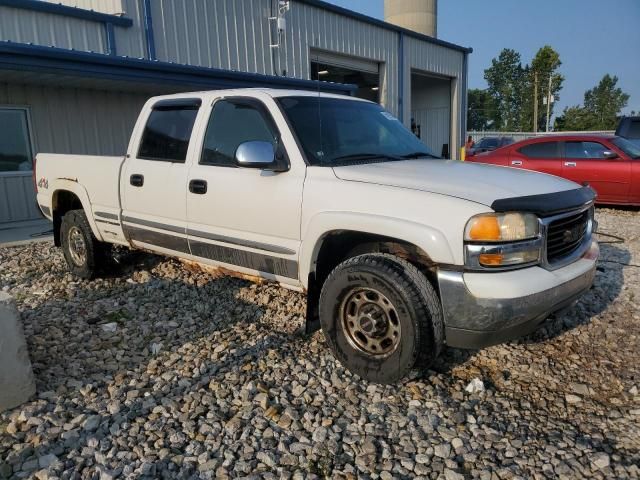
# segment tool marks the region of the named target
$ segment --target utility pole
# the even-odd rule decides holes
[[[546,127],[546,132],[549,132],[551,100],[552,76],[550,71],[549,78],[548,90],[547,101],[547,106]]]
[[[536,133],[538,129],[538,73],[534,70],[534,101],[533,124],[533,132]]]

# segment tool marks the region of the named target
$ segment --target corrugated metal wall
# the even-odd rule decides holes
[[[146,40],[144,28],[144,13],[142,0],[118,0],[122,5],[125,16],[132,19],[133,23],[133,27],[114,27],[116,43],[117,54],[121,56],[127,56],[135,58],[146,58]]]
[[[33,85],[0,83],[0,105],[16,105],[29,107],[34,139],[34,152],[41,152],[107,155],[125,154],[131,130],[141,107],[149,96],[141,93],[124,93],[94,90],[59,88]]]
[[[321,49],[380,62],[382,78],[380,97],[383,105],[397,115],[401,89],[405,100],[403,120],[407,125],[410,118],[411,69],[415,69],[462,80],[464,53],[406,35],[404,42],[404,86],[399,86],[399,36],[398,32],[295,0],[286,16],[287,25],[285,39],[272,60],[270,25],[271,7],[277,0],[192,0],[188,1],[154,0],[150,2],[157,59],[170,62],[267,74],[286,72],[287,76],[310,79],[310,49]],[[0,39],[106,53],[105,33],[102,23],[0,6]],[[144,26],[143,0],[62,0],[66,5],[90,8],[107,13],[120,11],[133,20],[132,28],[115,27],[117,54],[139,58],[146,56],[146,40]],[[461,82],[453,82],[453,116],[457,123],[462,120],[462,96],[458,90]],[[458,125],[451,127],[455,137],[460,137]]]
[[[286,15],[287,26],[285,39],[280,49],[276,51],[275,71],[272,65],[269,17],[271,13],[271,0],[218,0],[214,2],[199,0],[187,3],[170,0],[157,0],[151,3],[156,52],[159,60],[195,65],[268,74],[286,72],[288,76],[305,79],[310,79],[310,49],[315,48],[378,61],[385,63],[382,94],[383,104],[393,112],[397,112],[398,84],[398,36],[395,32],[305,4],[293,2],[291,9]]]
[[[62,48],[107,53],[105,28],[101,23],[53,14],[0,6],[0,40],[9,40],[15,42],[49,46],[53,45]]]
[[[37,219],[43,217],[36,205],[31,172],[16,172],[9,175],[4,174],[0,176],[0,229],[5,222],[13,222]]]
[[[109,14],[117,15],[124,12],[123,5],[123,0],[43,0],[52,3],[61,4],[69,6]]]
[[[0,106],[4,105],[27,106],[29,110],[34,143],[34,152],[48,152],[82,154],[115,155],[125,154],[130,134],[140,109],[149,96],[141,93],[134,94],[93,90],[75,89],[0,83]],[[39,218],[40,214],[35,207],[35,196],[30,173],[12,172],[0,174],[0,224]]]
[[[450,151],[454,159],[458,156],[458,148],[463,142],[463,133],[460,127],[462,123],[463,112],[461,88],[464,82],[463,71],[464,53],[405,35],[404,48],[405,55],[404,92],[411,92],[411,71],[417,70],[423,73],[435,74],[452,79],[451,86],[451,135],[454,145],[450,145]],[[409,104],[404,111],[404,123],[409,124],[411,114],[410,95],[405,95],[405,105]]]

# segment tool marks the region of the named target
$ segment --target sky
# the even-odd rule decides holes
[[[547,44],[559,52],[562,63],[560,70],[566,79],[555,112],[559,114],[564,107],[581,104],[586,90],[594,87],[606,73],[619,76],[618,86],[631,96],[625,112],[640,111],[640,0],[438,0],[438,38],[474,49],[469,61],[469,88],[485,88],[484,71],[503,48],[512,48],[521,53],[523,63],[529,63],[539,48]],[[328,0],[329,2],[383,20],[383,0]]]

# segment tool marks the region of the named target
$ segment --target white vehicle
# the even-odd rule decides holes
[[[246,89],[182,94],[153,98],[145,104],[133,131],[126,156],[118,157],[39,154],[34,172],[40,209],[53,222],[56,246],[62,246],[70,271],[86,280],[97,274],[112,244],[147,250],[214,267],[243,276],[271,280],[308,295],[307,329],[312,330],[320,325],[336,357],[352,371],[370,381],[388,383],[400,380],[411,370],[431,363],[444,346],[478,348],[530,333],[552,313],[569,305],[593,284],[598,248],[591,235],[594,228],[593,190],[553,176],[515,169],[439,159],[395,118],[376,104],[355,98],[301,91]]]

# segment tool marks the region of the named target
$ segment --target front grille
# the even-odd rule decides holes
[[[564,217],[550,222],[547,228],[547,262],[550,264],[560,261],[569,256],[582,246],[589,227],[590,211],[586,209],[584,212]]]

